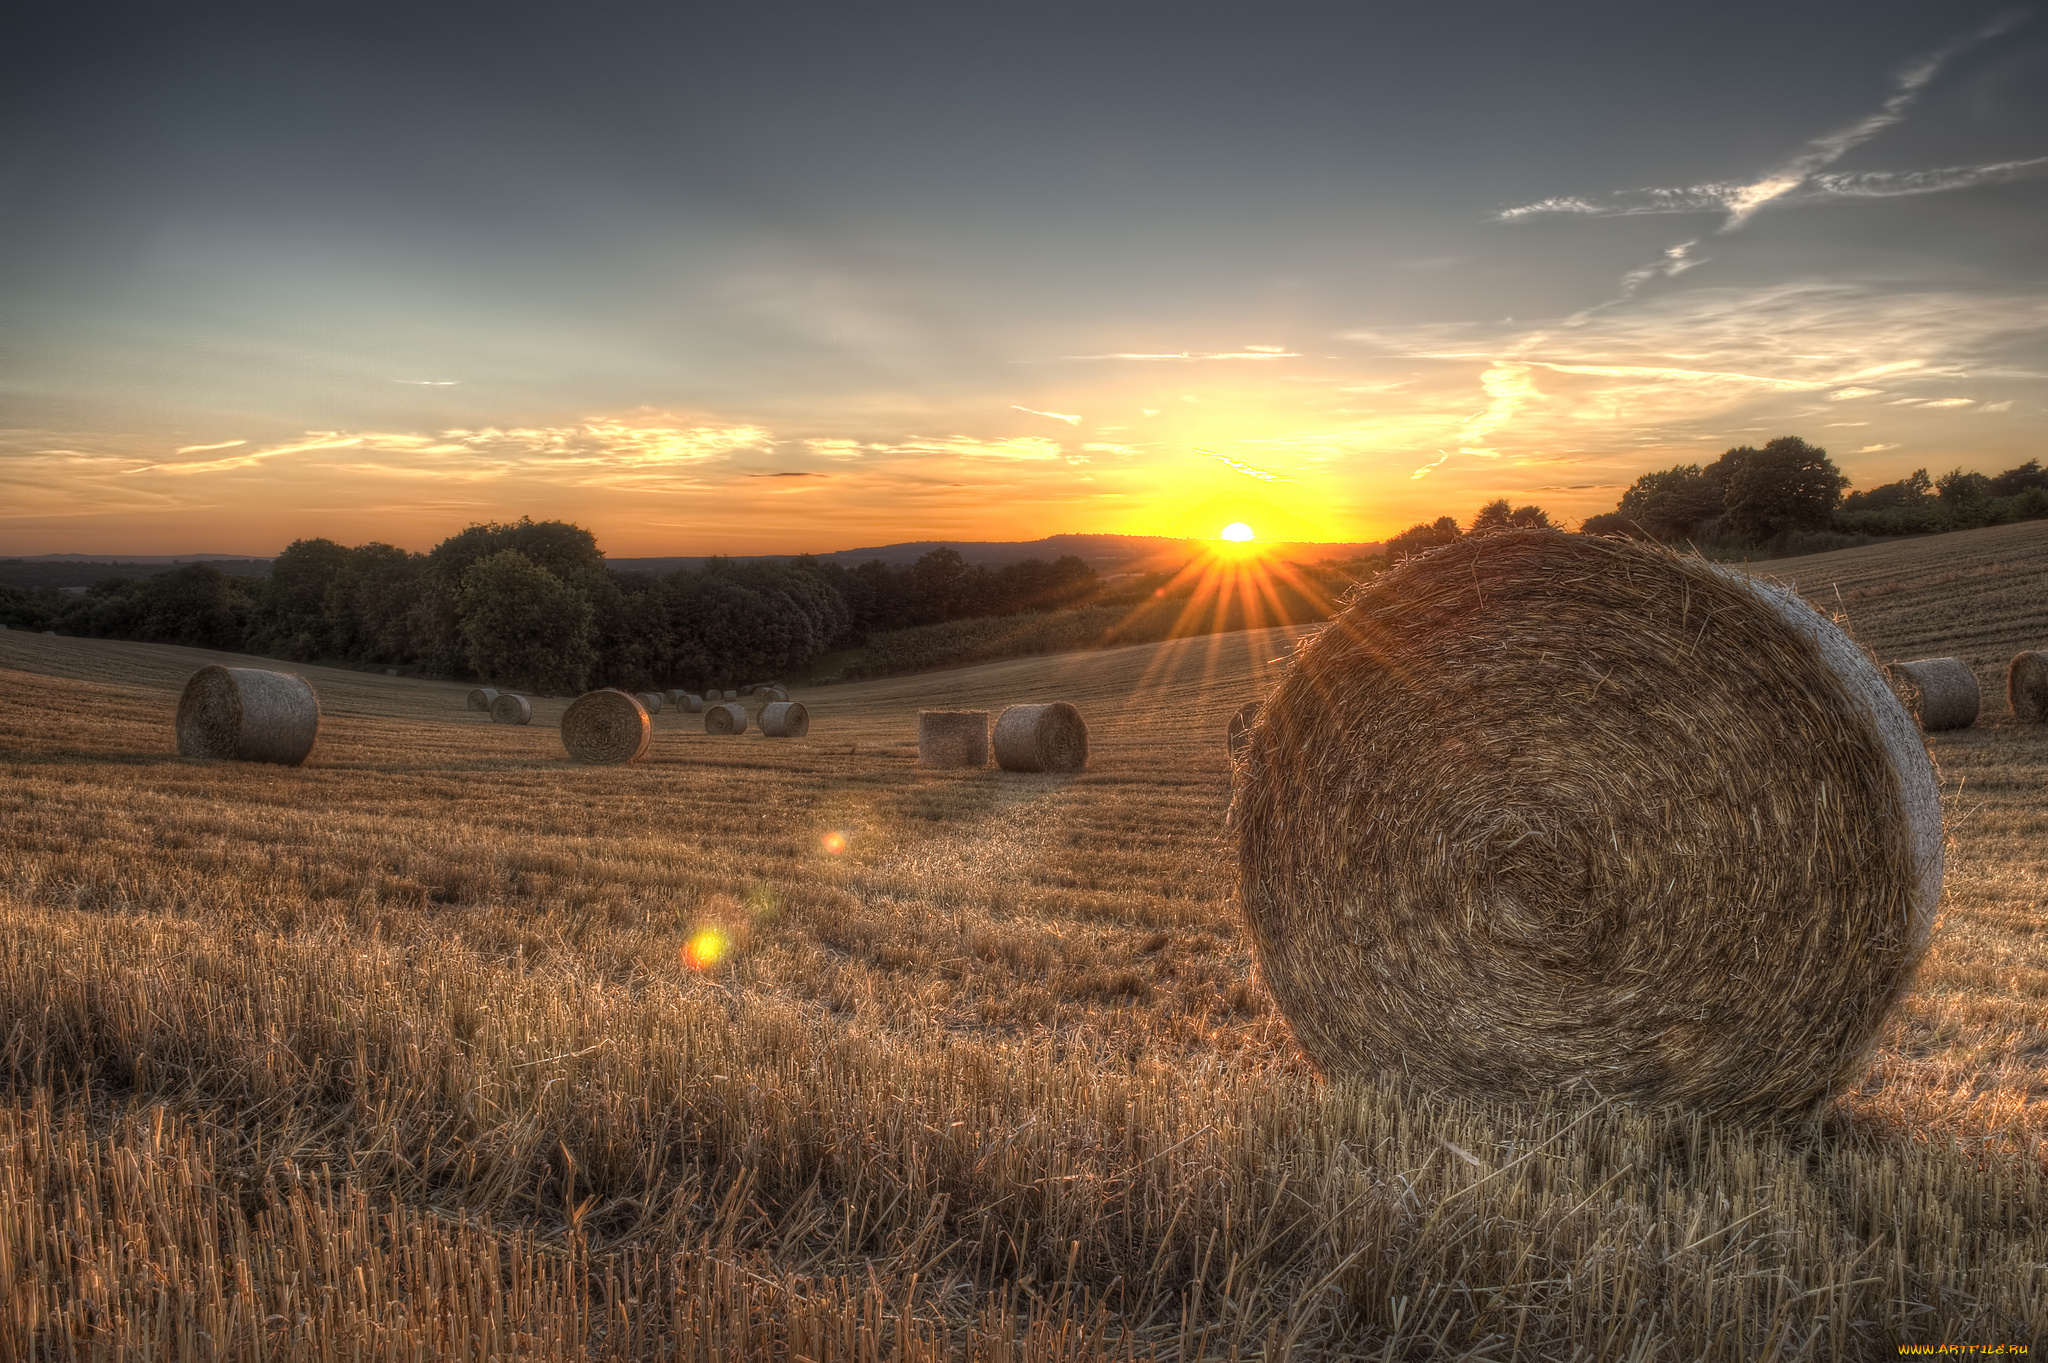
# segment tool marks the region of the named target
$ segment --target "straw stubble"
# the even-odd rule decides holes
[[[934,711],[919,711],[918,748],[918,765],[926,767],[948,769],[979,769],[988,766],[990,714],[984,710],[960,711]]]

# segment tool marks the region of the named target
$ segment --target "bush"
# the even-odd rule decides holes
[[[546,694],[576,694],[583,691],[594,656],[589,640],[591,608],[583,596],[515,549],[506,549],[474,561],[464,573],[459,602],[462,614],[461,630],[470,665],[479,677]]]

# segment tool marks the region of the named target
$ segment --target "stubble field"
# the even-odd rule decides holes
[[[0,633],[0,1356],[933,1358],[941,1357],[1762,1359],[1893,1357],[1900,1343],[2048,1344],[2048,943],[2041,932],[2046,732],[2010,723],[1999,688],[2011,652],[2048,644],[2048,528],[2031,524],[1760,566],[1846,618],[1883,659],[1963,655],[1987,691],[1979,728],[1932,738],[1952,833],[1944,923],[1863,1085],[1815,1122],[1773,1129],[1615,1107],[1495,1108],[1379,1083],[1324,1084],[1303,1064],[1258,982],[1232,903],[1223,720],[1265,689],[1296,631],[1253,632],[811,690],[808,739],[709,738],[693,716],[661,715],[648,761],[584,769],[561,755],[553,700],[522,730],[462,710],[464,687],[308,668],[326,714],[312,763],[289,769],[179,759],[170,716],[201,651]],[[1073,700],[1091,723],[1090,769],[1072,778],[916,768],[916,710]]]

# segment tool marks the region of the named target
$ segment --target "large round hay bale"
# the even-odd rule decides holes
[[[994,724],[993,749],[997,764],[1007,771],[1069,773],[1084,768],[1088,754],[1087,727],[1078,710],[1068,702],[1008,706]]]
[[[1511,1097],[1553,1087],[1617,1098],[1763,1115],[1799,1112],[1860,1077],[1883,1016],[1900,995],[1926,943],[1941,892],[1943,836],[1938,790],[1924,744],[1872,659],[1828,620],[1785,590],[1649,545],[1538,530],[1477,537],[1407,561],[1374,580],[1294,662],[1251,730],[1231,810],[1239,851],[1239,894],[1264,979],[1307,1053],[1326,1074],[1397,1069],[1430,1086]]]
[[[970,711],[923,711],[919,713],[918,762],[922,767],[983,769],[988,765],[990,716],[988,710]]]
[[[759,726],[765,737],[805,737],[808,732],[808,712],[802,704],[782,701],[772,701],[763,707],[759,715]]]
[[[1947,657],[1890,664],[1885,671],[1906,707],[1925,732],[1970,727],[1980,711],[1980,691],[1970,667],[1959,658]]]
[[[1227,751],[1234,762],[1248,746],[1250,726],[1256,721],[1261,708],[1261,702],[1255,700],[1246,703],[1233,713],[1226,726],[1226,739]]]
[[[2037,651],[2024,651],[2015,655],[2009,664],[2007,676],[2007,698],[2009,707],[2015,718],[2028,723],[2048,722],[2048,653]]]
[[[633,761],[644,755],[651,743],[651,722],[646,710],[634,696],[615,689],[602,689],[583,694],[563,714],[560,729],[563,746],[572,758],[590,764],[617,764]]]
[[[183,756],[299,765],[305,761],[317,739],[321,714],[316,692],[302,676],[259,669],[212,665],[200,669],[186,682],[176,713],[175,726],[179,751]]]
[[[743,734],[748,728],[749,720],[744,707],[736,702],[723,702],[713,705],[707,705],[704,711],[704,726],[706,734],[719,735],[730,735]]]
[[[525,725],[530,724],[532,713],[530,703],[526,697],[510,693],[500,693],[492,703],[490,713],[493,721],[500,724]]]
[[[466,706],[468,711],[485,712],[490,711],[492,704],[500,694],[495,688],[474,688],[467,693]]]

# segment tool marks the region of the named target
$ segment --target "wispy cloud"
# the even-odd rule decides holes
[[[1786,160],[1751,181],[1715,182],[1685,187],[1632,189],[1597,195],[1554,196],[1500,211],[1497,220],[1510,222],[1551,215],[1616,216],[1706,213],[1724,214],[1720,232],[1736,231],[1766,205],[1807,203],[1844,198],[1881,198],[1945,192],[2048,172],[2048,157],[1903,172],[1831,173],[1826,169],[1851,150],[1902,121],[1925,89],[1951,59],[1967,48],[2006,32],[2026,16],[2023,11],[2009,13],[1908,66],[1895,77],[1891,92],[1876,110],[1839,129],[1813,139]]]
[[[319,450],[346,448],[362,445],[364,437],[344,435],[333,432],[311,433],[304,439],[213,460],[149,464],[133,470],[137,474],[152,472],[182,476],[221,472],[250,467],[279,457]],[[233,442],[238,446],[247,442]]]
[[[1012,409],[1032,414],[1046,417],[1073,425],[1078,425],[1082,419],[1081,415],[1067,414],[1030,408],[1012,403]]]
[[[455,386],[460,381],[446,380],[431,380],[397,379],[393,382],[417,386]]]
[[[1221,463],[1253,479],[1272,482],[1296,482],[1294,478],[1252,466],[1226,456],[1205,450],[1198,449],[1195,451]]]
[[[1422,478],[1432,471],[1445,463],[1451,457],[1448,452],[1439,450],[1439,459],[1417,468],[1410,475],[1411,480]]]
[[[1254,346],[1231,352],[1207,352],[1149,353],[1127,352],[1062,356],[1063,359],[1091,361],[1134,361],[1189,362],[1241,360],[1264,361],[1299,358],[1301,354],[1278,347]]]
[[[178,447],[174,452],[179,455],[206,452],[221,449],[236,448],[247,444],[247,440],[234,440],[222,442]]]

